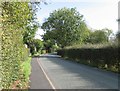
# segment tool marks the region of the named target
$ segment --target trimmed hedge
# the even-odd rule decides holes
[[[23,45],[23,43],[22,39],[20,35],[21,35],[21,32],[19,31],[14,31],[11,29],[7,29],[9,30],[5,30],[3,33],[2,38],[2,46],[1,44],[2,50],[1,49],[2,55],[2,60],[1,58],[2,64],[2,88],[7,89],[15,88],[14,87],[15,83],[18,81],[19,81],[18,88],[24,88],[24,84],[23,84],[25,80],[25,77],[24,77],[22,69],[21,64],[28,59],[28,49],[24,47],[26,46]]]
[[[24,73],[23,66],[20,65],[24,64],[22,63],[28,60],[28,48],[26,48],[23,42],[23,35],[24,31],[26,31],[24,27],[27,25],[28,21],[29,18],[27,18],[29,13],[29,6],[27,2],[2,2],[1,6],[0,4],[0,9],[2,9],[1,16],[0,14],[1,25],[0,30],[1,28],[0,35],[0,73],[0,90],[3,89],[26,89],[26,85],[27,81],[26,77]]]
[[[119,72],[118,71],[118,66],[119,68],[118,64],[120,63],[119,60],[120,60],[119,55],[119,51],[120,47],[105,47],[103,48],[74,48],[66,49],[68,48],[61,49],[57,51],[57,54],[62,56],[63,57],[72,59],[78,62],[79,62],[92,65],[100,68],[104,68],[107,67],[105,68],[115,71]]]

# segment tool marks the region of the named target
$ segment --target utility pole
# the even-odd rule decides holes
[[[120,32],[120,0],[118,3],[118,32]]]

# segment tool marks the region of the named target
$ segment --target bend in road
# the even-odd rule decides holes
[[[87,66],[80,64],[75,63],[73,62],[67,61],[61,58],[57,55],[53,55],[45,54],[47,55],[43,55],[38,58],[38,63],[39,61],[40,66],[42,66],[44,70],[54,85],[56,89],[118,89],[118,74],[117,74],[110,72],[100,70],[96,68]]]

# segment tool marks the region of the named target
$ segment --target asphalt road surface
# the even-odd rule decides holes
[[[33,58],[31,64],[32,68],[30,78],[30,89],[52,89],[52,88],[45,76],[42,70],[37,61],[37,58]]]
[[[30,78],[31,80],[30,87],[31,89],[35,88],[42,89],[40,88],[53,89],[118,89],[118,74],[106,71],[100,70],[102,69],[97,69],[97,68],[84,65],[75,63],[70,61],[67,61],[61,58],[57,55],[54,55],[46,54],[44,55],[43,55],[34,59],[32,62],[32,73]],[[44,86],[41,86],[42,85]]]

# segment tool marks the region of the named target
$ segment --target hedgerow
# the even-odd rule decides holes
[[[120,47],[116,47],[108,46],[109,47],[94,48],[67,48],[61,49],[57,51],[57,54],[63,56],[61,57],[72,59],[78,62],[82,63],[87,64],[98,67],[99,68],[105,68],[109,70],[111,70],[117,72],[118,72],[119,64],[120,63],[119,60],[120,60],[119,55],[119,51]]]
[[[0,6],[1,10],[2,8],[2,13],[0,19],[2,20],[1,22],[0,41],[1,50],[0,57],[0,67],[2,67],[2,69],[0,69],[1,74],[0,79],[0,87],[3,89],[20,89],[27,88],[26,82],[27,84],[28,82],[28,81],[24,72],[24,66],[22,66],[23,63],[28,60],[29,53],[28,48],[26,48],[24,43],[23,42],[23,35],[24,31],[28,31],[24,29],[27,26],[28,22],[32,17],[30,16],[32,16],[30,8],[28,4],[28,2],[2,2],[2,4]]]
[[[2,61],[1,59],[2,63],[2,87],[5,88],[13,88],[14,83],[17,81],[23,80],[21,79],[25,77],[23,77],[22,69],[20,65],[22,64],[22,62],[26,61],[28,56],[28,49],[26,48],[25,47],[23,44],[20,34],[21,34],[20,31],[14,31],[10,29],[6,30],[4,30],[2,37]]]

